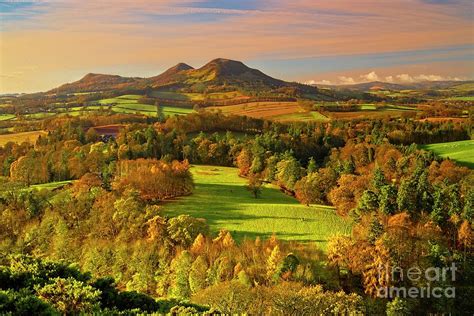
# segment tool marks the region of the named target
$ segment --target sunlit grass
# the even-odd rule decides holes
[[[309,207],[302,205],[295,199],[279,191],[279,189],[271,185],[266,185],[260,198],[256,199],[245,189],[246,180],[238,176],[237,168],[206,166],[192,166],[192,171],[196,186],[193,194],[164,204],[165,214],[171,216],[185,214],[206,219],[213,233],[217,233],[221,229],[229,230],[238,241],[246,237],[253,238],[257,236],[268,237],[275,233],[278,238],[285,240],[295,240],[309,242],[314,242],[325,248],[329,237],[338,234],[350,234],[351,224],[350,220],[339,217],[331,206],[313,205]]]

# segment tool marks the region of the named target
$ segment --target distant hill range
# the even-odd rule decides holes
[[[47,93],[65,94],[87,92],[93,92],[117,90],[177,90],[189,92],[214,92],[238,90],[243,92],[260,94],[305,95],[318,95],[318,87],[316,87],[294,82],[288,82],[273,78],[256,69],[250,68],[241,62],[227,59],[220,58],[211,61],[200,68],[196,69],[184,63],[180,63],[172,67],[161,74],[149,78],[123,77],[117,75],[95,74],[91,73],[76,82],[68,83],[51,90]]]
[[[400,84],[377,81],[369,82],[356,84],[346,85],[321,85],[317,84],[312,86],[316,86],[320,88],[327,88],[337,90],[350,90],[355,91],[366,92],[380,90],[390,90],[394,91],[411,90],[426,90],[449,89],[458,86],[466,86],[468,89],[467,85],[473,86],[474,81],[427,81],[411,83],[406,83]]]

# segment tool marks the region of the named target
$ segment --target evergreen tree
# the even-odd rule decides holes
[[[155,103],[156,109],[156,115],[159,122],[163,122],[165,121],[165,117],[162,106],[160,105],[158,101]]]
[[[428,211],[431,209],[433,201],[432,196],[432,187],[429,181],[428,177],[428,173],[425,169],[424,173],[423,171],[417,181],[417,209],[423,211]]]
[[[411,214],[415,213],[417,203],[416,186],[416,182],[411,179],[403,179],[398,190],[397,201],[398,209],[401,211],[407,211]]]
[[[373,216],[370,225],[368,235],[368,239],[371,244],[375,244],[375,243],[379,237],[383,234],[384,230],[383,226],[380,222],[378,218],[375,216]]]
[[[378,192],[383,186],[387,184],[386,181],[385,176],[382,170],[378,167],[376,167],[374,171],[373,176],[372,182],[371,184],[374,191]]]
[[[474,188],[471,188],[466,195],[464,200],[463,217],[466,220],[472,223],[474,220]]]
[[[395,214],[397,210],[397,188],[393,185],[385,185],[380,189],[379,206],[379,210],[383,213],[389,215]]]
[[[307,174],[312,173],[317,171],[317,165],[315,160],[314,157],[311,157],[308,163],[307,170]]]
[[[359,213],[362,212],[371,212],[376,211],[379,205],[378,198],[376,193],[370,190],[365,190],[360,198],[358,203],[357,210]]]
[[[445,209],[444,202],[445,197],[444,196],[443,191],[441,187],[436,187],[434,191],[433,198],[434,202],[433,203],[433,208],[431,213],[430,216],[435,223],[443,227],[446,223],[448,218],[447,210]]]

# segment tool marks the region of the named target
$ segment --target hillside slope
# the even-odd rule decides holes
[[[187,92],[203,92],[240,91],[249,94],[259,95],[298,96],[306,94],[318,95],[318,88],[294,82],[288,82],[271,77],[256,69],[250,68],[240,61],[219,58],[211,61],[200,68],[196,69],[184,63],[180,63],[172,67],[161,74],[148,78],[139,78],[123,77],[115,75],[97,74],[89,74],[78,81],[66,84],[51,90],[47,93],[66,94],[85,92],[140,90],[149,90],[174,91],[181,90]]]

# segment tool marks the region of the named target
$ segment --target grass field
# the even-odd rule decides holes
[[[52,182],[41,184],[32,185],[28,188],[33,189],[39,189],[37,190],[44,189],[53,190],[64,186],[68,184],[72,183],[72,180],[67,180],[69,181],[64,181]]]
[[[468,167],[474,170],[474,140],[465,140],[467,141],[462,141],[443,143],[441,143],[419,146],[423,149],[433,151],[437,155],[444,158],[449,158],[455,161],[460,164]]]
[[[24,142],[28,141],[34,143],[40,135],[44,135],[48,134],[44,131],[33,131],[29,132],[23,132],[10,134],[6,134],[0,135],[0,146],[2,146],[9,142],[21,143]]]
[[[0,114],[0,121],[11,120],[9,119],[14,119],[16,116],[12,114]]]
[[[54,116],[58,113],[52,112],[37,112],[39,113],[28,114],[24,114],[23,117],[25,117],[29,119],[41,119]]]
[[[455,101],[474,101],[474,96],[458,96],[456,97],[451,97],[446,99],[446,100]]]
[[[156,106],[154,105],[144,104],[138,103],[138,99],[143,96],[137,95],[124,95],[115,98],[105,99],[98,101],[99,105],[112,105],[111,109],[115,112],[120,113],[126,113],[131,114],[138,113],[150,116],[156,116]],[[186,114],[193,112],[193,109],[168,106],[162,106],[163,112],[165,116],[170,116]]]
[[[264,187],[261,197],[256,200],[245,188],[246,180],[239,177],[237,168],[208,166],[195,166],[191,168],[196,186],[192,195],[165,203],[164,208],[165,214],[172,216],[184,214],[206,219],[213,233],[217,233],[222,228],[230,231],[236,240],[241,240],[245,237],[253,238],[257,236],[268,237],[275,233],[278,238],[284,240],[295,240],[307,242],[315,242],[324,249],[329,237],[338,234],[349,234],[351,230],[351,222],[338,216],[332,207],[315,205],[308,207],[302,205],[295,199],[281,192],[275,187],[268,185]]]

